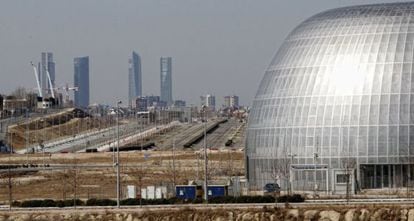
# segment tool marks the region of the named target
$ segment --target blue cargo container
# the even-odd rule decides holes
[[[209,199],[210,197],[227,196],[228,194],[228,190],[227,186],[221,185],[209,185],[208,188],[208,195]]]
[[[195,185],[178,185],[180,186],[176,186],[176,197],[180,199],[195,199],[197,196],[197,186]]]

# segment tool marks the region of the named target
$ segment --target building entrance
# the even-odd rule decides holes
[[[414,164],[408,165],[410,164],[392,164],[372,165],[367,164],[363,165],[360,165],[360,181],[362,189],[369,189],[390,188],[394,188],[412,186],[414,175]]]

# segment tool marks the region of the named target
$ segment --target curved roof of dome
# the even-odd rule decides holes
[[[299,163],[306,164],[311,163],[313,154],[318,152],[321,162],[329,162],[331,168],[340,167],[342,157],[356,157],[358,164],[399,164],[405,159],[412,160],[414,149],[414,9],[414,2],[355,6],[335,9],[323,12],[311,17],[303,22],[292,31],[281,46],[263,76],[250,112],[246,138],[246,152],[248,163],[249,181],[260,182],[271,179],[271,175],[266,171],[272,171],[271,164],[273,159],[288,158],[288,154],[294,154]]]

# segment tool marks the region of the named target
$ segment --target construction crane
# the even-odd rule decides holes
[[[40,97],[43,99],[43,95],[42,90],[40,86],[40,84],[38,72],[36,66],[32,63],[34,62],[30,62],[32,67],[33,67],[34,72],[37,84],[37,85],[39,96]]]
[[[47,68],[46,71],[49,83],[51,94],[53,99],[57,99],[55,97],[54,91],[54,89],[51,79],[50,74]]]
[[[46,69],[46,72],[48,80],[51,95],[54,101],[55,99],[56,101],[55,90],[61,90],[65,91],[65,103],[68,103],[69,101],[69,91],[78,91],[79,88],[77,87],[69,87],[67,83],[64,87],[55,88],[53,85],[48,69]],[[43,94],[40,82],[38,71],[36,67],[33,63],[34,62],[30,62],[31,65],[34,71],[35,76],[37,85],[37,89],[40,97],[42,101],[42,108],[49,108],[51,105],[51,103],[46,101],[43,96],[45,94]]]
[[[40,82],[39,77],[38,71],[36,67],[33,63],[34,62],[30,62],[34,72],[36,80],[38,92],[40,94],[38,94],[41,100],[41,104],[40,108],[47,109],[45,108],[50,108],[53,104],[49,99],[45,99],[44,94],[43,94]],[[55,99],[54,89],[53,87],[50,76],[49,72],[47,70],[47,75],[49,82],[49,83],[51,90],[51,94],[54,101]],[[39,100],[38,101],[39,103]],[[39,105],[38,106],[39,108]]]
[[[77,87],[69,87],[67,83],[65,86],[58,88],[60,90],[64,90],[65,92],[65,102],[66,104],[69,103],[69,91],[77,91],[80,89]]]

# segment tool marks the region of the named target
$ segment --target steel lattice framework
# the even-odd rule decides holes
[[[273,164],[282,159],[292,159],[294,164],[327,164],[331,169],[344,167],[340,159],[354,159],[358,165],[358,180],[363,187],[364,180],[367,188],[375,188],[389,186],[402,186],[406,180],[402,177],[404,173],[412,174],[413,169],[406,165],[411,163],[410,157],[414,152],[414,70],[413,64],[414,42],[414,2],[356,6],[335,9],[320,13],[304,21],[290,33],[266,70],[252,105],[247,132],[246,151],[248,179],[252,187],[260,188],[272,179]],[[381,170],[381,180],[373,181],[359,173],[362,165],[388,165],[373,170],[374,176]],[[297,179],[306,180],[305,176]]]

